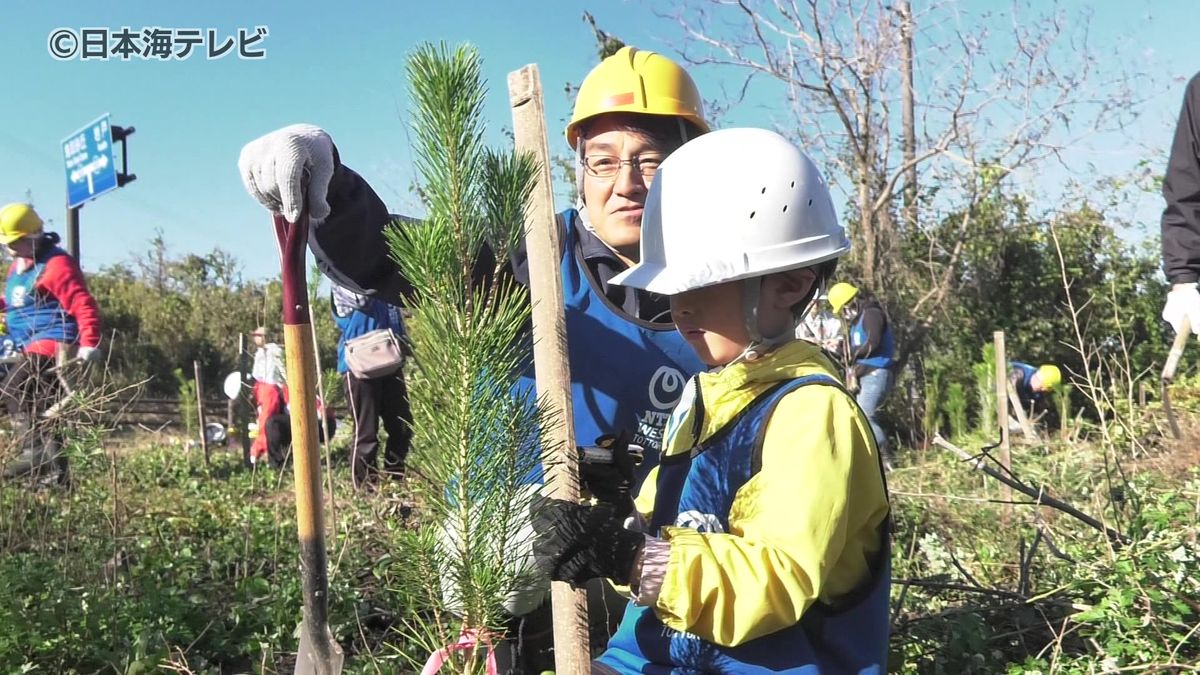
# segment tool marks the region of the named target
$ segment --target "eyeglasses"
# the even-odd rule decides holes
[[[584,157],[583,163],[587,173],[595,177],[608,179],[615,178],[623,166],[628,164],[645,178],[652,178],[656,173],[663,160],[660,154],[638,156],[625,160],[609,155],[594,155]]]

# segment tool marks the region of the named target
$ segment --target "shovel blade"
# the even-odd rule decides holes
[[[315,637],[304,622],[300,626],[300,641],[294,671],[295,675],[341,675],[344,663],[344,652],[326,626],[322,634],[318,633]]]

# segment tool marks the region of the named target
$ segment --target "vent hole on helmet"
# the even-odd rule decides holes
[[[788,206],[785,204],[783,207],[782,211],[785,212],[787,211]]]
[[[752,220],[753,219],[756,213],[755,211],[752,211],[749,216]]]
[[[808,202],[808,206],[811,206],[812,204],[812,199],[809,199]]]
[[[765,185],[761,190],[761,194],[765,194],[766,190],[766,189]]]
[[[794,188],[795,186],[795,180],[791,181],[790,187]]]

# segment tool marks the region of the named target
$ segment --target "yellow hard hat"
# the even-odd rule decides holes
[[[43,222],[31,206],[23,203],[11,203],[0,209],[0,244],[10,244],[24,237],[40,233],[43,229]]]
[[[1046,364],[1039,367],[1037,371],[1042,387],[1047,391],[1056,389],[1061,384],[1062,378],[1061,370],[1055,365]]]
[[[703,104],[695,83],[683,68],[670,59],[656,53],[627,46],[605,59],[590,72],[581,85],[576,100],[573,115],[565,131],[566,139],[573,148],[577,145],[579,124],[601,114],[622,112],[681,117],[697,126],[706,133],[710,128],[703,115]]]
[[[844,282],[839,282],[830,288],[828,292],[828,299],[833,311],[837,313],[858,294],[859,289],[850,283]]]

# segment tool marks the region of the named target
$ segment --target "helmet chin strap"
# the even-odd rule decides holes
[[[758,307],[761,295],[762,277],[753,277],[742,281],[743,287],[742,302],[743,318],[744,324],[750,337],[750,341],[740,354],[727,365],[732,365],[741,361],[753,362],[761,358],[780,345],[793,340],[796,323],[795,317],[790,326],[774,336],[764,336],[759,328]]]
[[[591,223],[587,215],[587,207],[580,203],[580,207],[577,211],[578,216],[585,229],[593,234],[614,256],[621,257],[621,254],[600,235]]]
[[[792,322],[779,333],[773,336],[764,336],[760,331],[757,311],[761,295],[762,276],[742,280],[743,287],[742,304],[744,324],[750,337],[750,341],[740,354],[726,365],[732,365],[741,361],[753,362],[761,358],[779,346],[795,339],[795,330],[810,306],[818,295],[823,282],[819,281],[815,284],[809,298],[799,312],[792,312]]]

